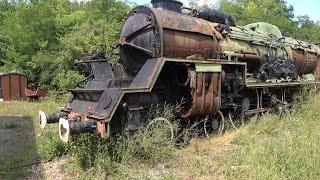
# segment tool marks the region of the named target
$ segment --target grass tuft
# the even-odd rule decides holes
[[[13,129],[20,128],[20,125],[14,122],[8,122],[10,123],[6,123],[5,126],[6,129]]]

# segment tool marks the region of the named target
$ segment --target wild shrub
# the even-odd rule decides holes
[[[65,148],[68,156],[72,156],[80,167],[84,170],[88,170],[93,167],[94,167],[108,174],[113,174],[119,171],[118,167],[127,164],[133,164],[138,162],[145,163],[160,161],[172,157],[176,149],[175,143],[175,139],[171,139],[171,129],[176,133],[178,127],[177,123],[173,122],[176,118],[176,112],[181,108],[177,105],[166,104],[163,107],[155,106],[150,109],[148,116],[149,121],[159,117],[165,118],[168,122],[172,122],[170,128],[169,128],[161,123],[154,123],[154,126],[147,132],[147,123],[137,132],[133,135],[123,132],[117,137],[111,137],[110,139],[104,140],[99,138],[95,135],[86,133],[75,136],[72,139]]]

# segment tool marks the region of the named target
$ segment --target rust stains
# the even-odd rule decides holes
[[[293,59],[294,59],[296,64],[295,64],[297,72],[299,75],[311,73],[315,70],[316,70],[318,57],[317,54],[305,51],[306,50],[300,49],[293,49],[292,52]]]
[[[214,57],[214,53],[215,47],[219,46],[218,45],[217,41],[213,41],[213,37],[211,36],[207,36],[202,34],[198,34],[186,32],[177,31],[173,30],[164,30],[164,35],[163,56],[166,57],[187,58],[186,57],[196,54],[198,54],[204,58],[202,59],[208,59]]]
[[[219,73],[195,73],[193,70],[188,76],[192,76],[190,81],[191,91],[192,102],[190,107],[182,112],[182,117],[196,116],[207,115],[212,115],[216,113],[219,109],[220,108],[221,74]]]
[[[160,9],[156,9],[152,8],[152,10],[157,20],[158,25],[163,28],[191,32],[203,34],[207,35],[212,36],[216,31],[215,27],[219,25],[217,23],[213,23],[199,18],[195,18],[190,16],[181,14],[176,12],[164,11]]]

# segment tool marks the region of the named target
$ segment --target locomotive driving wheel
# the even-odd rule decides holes
[[[220,111],[219,111],[213,116],[209,117],[205,119],[204,124],[204,133],[206,137],[209,137],[209,135],[216,132],[221,133],[224,129],[224,122],[225,120],[222,112]]]
[[[160,141],[164,140],[165,141],[173,141],[174,139],[174,128],[171,122],[165,118],[161,117],[159,117],[152,120],[147,124],[144,134],[144,140],[146,140],[150,138],[156,138],[160,140]]]

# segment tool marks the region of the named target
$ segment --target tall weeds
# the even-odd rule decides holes
[[[175,140],[168,138],[168,126],[164,126],[162,123],[158,123],[153,124],[152,132],[147,132],[146,128],[148,123],[146,123],[141,129],[132,136],[128,136],[126,132],[123,132],[120,136],[105,140],[100,139],[91,134],[81,134],[73,138],[73,140],[67,145],[66,149],[69,156],[71,156],[81,169],[87,170],[93,167],[100,169],[100,171],[105,172],[110,174],[119,173],[119,167],[126,165],[139,163],[154,163],[166,160],[172,157],[176,151]],[[171,127],[175,133],[177,131],[178,125],[174,121],[176,118],[176,113],[181,109],[179,105],[166,104],[163,107],[157,106],[152,107],[149,112],[148,115],[149,122],[158,117],[163,117],[171,123]]]

